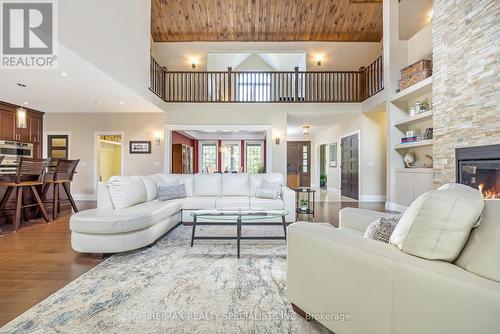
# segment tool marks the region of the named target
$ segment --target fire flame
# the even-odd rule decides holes
[[[500,193],[495,190],[494,188],[490,189],[484,189],[484,183],[482,183],[478,185],[478,190],[481,191],[485,199],[500,199]]]

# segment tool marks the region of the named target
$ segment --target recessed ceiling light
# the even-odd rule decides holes
[[[120,103],[119,101],[120,105],[124,105],[124,101],[120,101]]]
[[[28,105],[28,101],[26,101],[25,100],[24,105]]]
[[[65,76],[66,78],[67,74],[66,72],[62,72],[61,74],[64,78]]]

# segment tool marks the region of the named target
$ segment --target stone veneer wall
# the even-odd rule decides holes
[[[434,120],[434,186],[449,182],[455,182],[455,147],[478,146],[500,143],[500,81],[499,53],[500,29],[500,0],[434,0],[433,31],[433,98]]]

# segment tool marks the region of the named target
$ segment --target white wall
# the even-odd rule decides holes
[[[83,194],[88,198],[92,196],[94,192],[94,145],[95,141],[94,132],[99,131],[124,131],[123,141],[125,146],[124,151],[124,175],[146,175],[163,171],[164,151],[163,140],[161,145],[155,145],[155,133],[162,133],[165,122],[165,113],[49,113],[44,116],[44,132],[48,131],[52,134],[59,132],[70,135],[69,145],[70,159],[81,159],[72,186],[72,191],[77,195]],[[152,140],[152,154],[129,154],[128,144],[130,140]]]
[[[78,169],[78,175],[75,179],[73,187],[75,193],[88,195],[93,194],[94,189],[93,180],[93,137],[95,131],[123,131],[125,144],[124,167],[124,175],[146,175],[165,171],[165,149],[163,139],[160,145],[155,145],[155,133],[163,133],[165,125],[196,125],[201,124],[216,125],[270,125],[273,130],[273,138],[267,148],[272,150],[272,172],[286,173],[287,152],[286,148],[287,132],[287,116],[290,112],[306,115],[310,112],[339,115],[334,118],[348,117],[349,111],[358,114],[360,109],[359,104],[351,104],[348,108],[342,104],[261,104],[177,103],[164,103],[163,107],[167,111],[163,113],[52,113],[46,114],[44,121],[44,131],[53,133],[57,131],[71,133],[71,140],[70,144],[71,158],[82,160]],[[128,150],[128,144],[129,140],[149,140],[153,142],[151,155],[129,155]],[[281,134],[281,140],[278,146],[274,140],[277,133]]]
[[[412,64],[422,59],[432,59],[432,23],[429,23],[422,29],[414,35],[407,41],[408,53],[408,65]]]
[[[314,136],[314,147],[313,152],[315,156],[312,161],[317,161],[317,145],[325,143],[329,144],[337,142],[337,167],[328,167],[327,172],[328,187],[329,191],[340,192],[340,138],[352,134],[360,132],[360,176],[359,180],[360,184],[360,201],[384,201],[386,193],[386,114],[383,110],[355,115],[347,115],[335,125],[325,130]],[[318,175],[319,167],[314,165],[314,173],[313,180],[318,180]],[[329,162],[329,153],[327,150],[327,158]]]
[[[93,64],[129,88],[142,95],[147,94],[149,83],[150,30],[151,1],[119,0],[65,0],[58,1],[59,37],[60,42],[80,56]]]

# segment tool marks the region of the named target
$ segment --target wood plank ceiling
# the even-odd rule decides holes
[[[200,41],[350,41],[379,42],[382,37],[382,0],[152,0],[152,35],[155,42]]]

